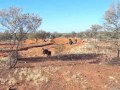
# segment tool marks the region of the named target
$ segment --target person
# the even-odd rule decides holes
[[[69,45],[72,45],[73,43],[73,42],[70,38],[69,40]]]
[[[75,39],[75,44],[77,44],[77,39]]]

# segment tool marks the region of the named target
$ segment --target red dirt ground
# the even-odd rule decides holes
[[[57,44],[64,44],[68,43],[69,39],[72,39],[73,42],[75,42],[75,39],[77,39],[77,43],[79,44],[83,42],[82,41],[80,38],[79,38],[56,38],[52,40]]]
[[[71,49],[82,46],[84,43],[79,38],[78,43],[70,46],[71,45],[65,44],[68,42],[68,38],[57,38],[53,39],[54,44],[52,45],[41,47],[34,47],[27,50],[20,51],[20,56],[21,54],[22,58],[20,61],[19,60],[16,66],[17,68],[11,70],[7,69],[0,69],[0,90],[9,90],[8,87],[17,88],[14,90],[120,90],[120,66],[114,65],[110,65],[106,64],[106,62],[107,58],[112,59],[107,56],[108,55],[90,54],[81,54],[68,56],[64,56],[60,59],[56,58],[55,55],[56,55],[55,51],[54,46],[58,44],[63,44],[65,47],[63,52],[68,51]],[[14,85],[9,85],[6,83],[10,80],[9,79],[4,83],[2,83],[2,80],[6,79],[11,76],[14,77],[19,77],[19,71],[20,73],[23,69],[25,72],[29,72],[33,70],[32,74],[33,73],[37,72],[40,73],[38,70],[42,71],[48,79],[47,83],[43,81],[41,81],[41,83],[36,85],[32,80],[28,81],[22,80],[23,81],[18,80]],[[52,51],[52,56],[50,57],[43,56],[42,52],[42,48],[46,48],[51,51]],[[24,44],[24,45],[28,45],[35,44],[35,40],[26,40]],[[42,40],[38,40],[38,43],[43,43],[43,41]],[[1,53],[0,54],[2,56],[5,54]],[[74,38],[71,39],[74,41]],[[25,77],[24,75],[21,76]]]
[[[75,39],[77,39],[77,44],[75,44],[71,46],[68,44],[67,45],[69,38],[55,38],[55,39],[47,41],[48,42],[43,42],[42,38],[41,40],[40,38],[36,44],[36,40],[34,39],[30,40],[28,39],[24,42],[22,46],[25,47],[30,46],[28,45],[40,44],[44,44],[52,42],[55,44],[51,45],[42,47],[36,47],[38,48],[34,47],[33,48],[26,50],[20,51],[20,56],[25,57],[36,57],[43,56],[42,52],[42,48],[45,48],[51,51],[52,51],[52,55],[55,55],[55,51],[54,46],[60,44],[64,45],[64,51],[63,52],[77,46],[82,44],[82,40],[80,38],[71,38],[74,43],[75,41]],[[9,45],[0,45],[0,48],[4,49],[2,48],[4,48],[8,49]],[[7,54],[5,53],[0,53],[0,57],[7,57]]]
[[[75,44],[71,46],[69,44],[65,44],[69,42],[67,41],[70,39],[66,38],[56,38],[51,41],[55,43],[52,45],[41,47],[33,48],[23,51],[20,52],[22,57],[36,57],[43,56],[42,52],[42,48],[44,48],[50,50],[52,53],[52,55],[55,55],[55,50],[54,46],[60,44],[64,45],[64,49],[63,52],[72,48],[78,46],[82,44],[82,40],[78,38],[76,39],[78,40],[77,44]],[[34,43],[36,42],[32,40],[28,40],[27,39],[26,44],[32,43],[30,42]],[[39,40],[38,43],[43,43],[43,40]],[[74,43],[75,38],[71,38]],[[48,42],[49,44],[49,41]]]

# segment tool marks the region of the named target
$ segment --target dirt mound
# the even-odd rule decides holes
[[[50,50],[52,52],[52,56],[53,55],[57,54],[55,52],[55,48],[56,44],[63,44],[64,46],[64,51],[62,52],[66,51],[70,51],[69,50],[74,47],[78,47],[82,42],[83,41],[79,38],[61,38],[63,37],[59,38],[56,38],[52,39],[52,41],[49,40],[49,41],[44,42],[43,39],[38,39],[37,43],[35,39],[28,39],[24,41],[22,46],[21,49],[22,51],[19,52],[21,57],[38,57],[43,56],[42,52],[42,48],[44,48]],[[75,39],[77,39],[77,44],[75,44],[71,45],[67,44],[69,40],[70,39],[74,42],[75,42]],[[8,47],[8,45],[1,45],[1,48],[6,47]],[[0,55],[0,57],[3,57],[7,55],[3,55],[3,53],[2,52]],[[55,43],[51,45],[48,43],[53,42]],[[44,46],[39,46],[42,45]]]
[[[32,44],[39,43],[43,43],[43,40],[42,39],[38,39],[37,41],[34,39],[26,39],[24,43],[25,44]]]
[[[69,39],[72,39],[73,42],[75,42],[75,39],[77,39],[77,42],[78,44],[83,42],[82,41],[80,38],[63,38],[61,37],[62,38],[57,38],[53,39],[54,43],[59,44],[64,44],[68,43]]]
[[[79,44],[79,43],[82,43],[82,40],[80,38],[63,38],[64,37],[54,38],[54,39],[50,40],[51,42],[54,42],[55,44],[65,44],[68,43],[69,39],[71,39],[74,42],[75,42],[75,39],[77,39],[77,43]],[[36,40],[35,39],[27,39],[27,40],[25,40],[24,44],[35,44],[35,43],[44,43],[43,39],[38,39],[38,41],[36,42]],[[48,41],[48,42],[50,42]]]
[[[42,48],[48,49],[48,50],[52,51],[52,55],[55,55],[55,47],[54,49],[55,44],[65,44],[64,45],[64,51],[62,52],[66,51],[70,51],[69,50],[74,47],[79,47],[77,46],[83,43],[81,39],[79,38],[67,38],[59,37],[61,38],[56,38],[52,39],[51,42],[54,42],[54,44],[52,45],[45,46],[41,47],[37,47],[31,48],[28,50],[21,51],[21,56],[24,57],[38,57],[43,56],[42,52]],[[36,44],[36,43],[35,39],[32,40],[28,39],[24,42],[28,45],[32,44]],[[75,42],[75,39],[77,39],[77,44],[75,44],[71,45],[71,46],[67,44],[69,40],[70,39],[72,39],[73,42]],[[39,39],[37,43],[41,43],[39,44],[45,43],[49,43],[50,41],[49,41],[45,42],[41,39]]]

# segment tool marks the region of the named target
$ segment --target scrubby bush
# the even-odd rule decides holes
[[[65,46],[61,44],[54,46],[56,55],[57,55],[57,58],[59,59],[63,58],[61,56],[63,51],[65,48]]]
[[[49,32],[43,31],[45,30],[39,30],[41,31],[37,31],[33,33],[29,33],[28,36],[29,39],[35,39],[36,41],[37,44],[38,39],[45,39],[50,37],[51,33]]]
[[[6,30],[5,32],[1,32],[0,35],[0,39],[1,41],[10,40],[12,39],[12,35]]]

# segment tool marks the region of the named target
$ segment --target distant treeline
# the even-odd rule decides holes
[[[74,32],[68,33],[62,33],[54,32],[54,33],[43,31],[45,30],[39,30],[41,31],[37,31],[33,33],[28,33],[23,35],[25,35],[24,38],[25,39],[42,39],[51,38],[64,37],[68,38],[71,37],[75,37],[83,39],[90,38],[95,38],[100,40],[105,39],[114,39],[115,35],[115,33],[113,32],[104,31],[100,31],[96,32],[96,33],[91,30],[83,31],[85,32],[79,32],[79,33],[72,31]],[[0,39],[1,41],[6,40],[11,40],[13,38],[11,33],[8,32],[10,31],[6,31],[4,32],[0,32]],[[19,39],[20,35],[19,32],[18,34],[17,32],[16,35]]]

